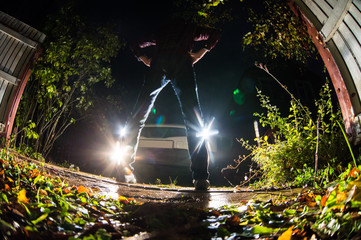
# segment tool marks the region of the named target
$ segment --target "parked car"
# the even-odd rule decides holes
[[[190,163],[190,158],[186,133],[186,127],[182,125],[165,124],[159,125],[150,125],[145,126],[142,131],[139,141],[136,161],[133,165],[135,169],[135,173],[138,181],[147,183],[152,182],[154,183],[156,179],[160,179],[164,183],[169,183],[170,179],[177,179],[177,183],[182,183],[184,180],[191,183],[191,174],[189,169]]]
[[[175,125],[166,124],[162,125],[147,125],[143,128],[142,133],[139,140],[139,148],[149,148],[170,149],[177,149],[188,150],[188,144],[186,134],[186,130],[185,126],[181,125]]]

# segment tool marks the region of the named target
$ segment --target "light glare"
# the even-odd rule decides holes
[[[126,135],[127,131],[126,127],[122,127],[124,128],[121,128],[120,133],[121,137],[124,137]]]
[[[116,144],[110,157],[110,159],[114,162],[115,162],[119,165],[123,160],[126,154],[126,149],[125,147],[121,147],[119,142],[116,142]]]
[[[199,150],[204,142],[205,142],[207,150],[210,154],[211,151],[210,141],[209,143],[209,141],[211,136],[218,134],[218,130],[212,130],[211,128],[213,123],[215,119],[213,116],[212,120],[207,124],[205,124],[200,115],[196,110],[196,115],[198,120],[199,126],[200,124],[200,130],[199,128],[196,134],[196,137],[199,137],[200,139],[196,148],[194,151]]]

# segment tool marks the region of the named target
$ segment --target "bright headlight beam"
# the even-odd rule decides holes
[[[205,140],[209,140],[210,137],[214,135],[218,134],[218,130],[214,130],[210,129],[210,124],[209,126],[202,129],[200,129],[202,130],[195,135],[198,137],[200,137]]]
[[[120,135],[121,137],[125,137],[126,133],[127,135],[127,130],[125,126],[123,127],[122,127],[120,131]]]
[[[204,123],[201,117],[197,111],[196,114],[200,127],[196,134],[196,137],[199,137],[200,139],[195,150],[193,151],[195,151],[199,150],[204,142],[205,142],[207,150],[209,153],[211,151],[210,146],[211,146],[209,142],[211,136],[218,134],[218,130],[212,130],[212,126],[215,119],[213,116],[212,120],[207,124],[204,124]]]
[[[112,153],[110,157],[110,159],[118,164],[120,164],[120,163],[123,159],[126,153],[126,149],[123,147],[121,147],[119,142],[117,142]]]

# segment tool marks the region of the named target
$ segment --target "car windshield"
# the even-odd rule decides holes
[[[162,138],[177,137],[186,136],[186,129],[182,128],[166,127],[144,127],[142,131],[142,136],[148,138]]]

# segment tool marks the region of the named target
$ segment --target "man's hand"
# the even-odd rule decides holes
[[[151,60],[152,59],[147,57],[147,56],[140,56],[139,59],[141,61],[147,66],[150,67]]]
[[[192,53],[194,52],[189,52],[190,55],[192,59],[192,63],[194,64],[200,60],[209,50],[208,50],[204,48],[200,49],[198,52]]]

